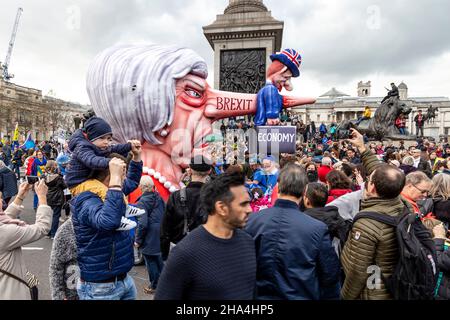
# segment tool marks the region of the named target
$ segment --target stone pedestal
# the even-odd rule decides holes
[[[264,86],[266,70],[270,63],[270,55],[275,52],[280,51],[284,23],[273,18],[268,10],[261,0],[230,0],[229,6],[225,9],[224,14],[217,15],[216,21],[210,25],[203,27],[204,33],[214,51],[215,56],[214,63],[214,88],[222,90],[246,93],[256,93]]]

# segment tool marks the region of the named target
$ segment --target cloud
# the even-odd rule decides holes
[[[384,87],[392,81],[405,81],[412,91],[430,96],[450,95],[448,69],[442,67],[450,65],[450,20],[447,16],[450,11],[450,2],[446,0],[385,1],[377,0],[342,0],[338,1],[318,0],[285,0],[282,5],[274,0],[263,1],[276,19],[285,21],[283,47],[298,48],[303,54],[302,76],[293,83],[301,95],[319,95],[334,86],[353,95],[356,91],[356,83],[360,80],[373,80],[375,94],[384,95]],[[44,93],[52,88],[61,98],[84,103],[88,102],[85,86],[85,75],[90,62],[95,55],[107,47],[119,43],[143,42],[177,44],[194,48],[207,62],[211,72],[209,79],[213,79],[213,52],[203,34],[202,27],[213,22],[217,14],[221,14],[228,4],[228,0],[194,0],[190,1],[176,0],[22,0],[9,0],[2,4],[0,15],[0,61],[6,52],[17,7],[22,6],[24,10],[16,41],[10,68],[16,74],[15,83],[42,89]]]

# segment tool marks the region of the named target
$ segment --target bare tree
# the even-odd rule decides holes
[[[51,110],[50,113],[50,123],[52,130],[52,136],[54,136],[56,131],[60,128],[61,125],[64,120],[63,112],[60,110]]]

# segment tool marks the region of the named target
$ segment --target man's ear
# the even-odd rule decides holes
[[[215,210],[214,210],[218,215],[223,216],[228,215],[229,211],[228,205],[225,202],[221,201],[217,201],[215,204]]]
[[[310,202],[308,198],[307,199],[306,195],[303,195],[302,200],[303,198],[303,205],[307,208],[312,207]]]

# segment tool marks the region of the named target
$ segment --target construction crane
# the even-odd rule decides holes
[[[18,28],[20,18],[23,11],[23,9],[22,8],[18,8],[16,19],[14,25],[13,30],[8,48],[8,49],[4,64],[2,65],[1,66],[3,70],[3,80],[8,81],[14,77],[14,75],[9,73],[8,70],[11,57],[12,53]]]

